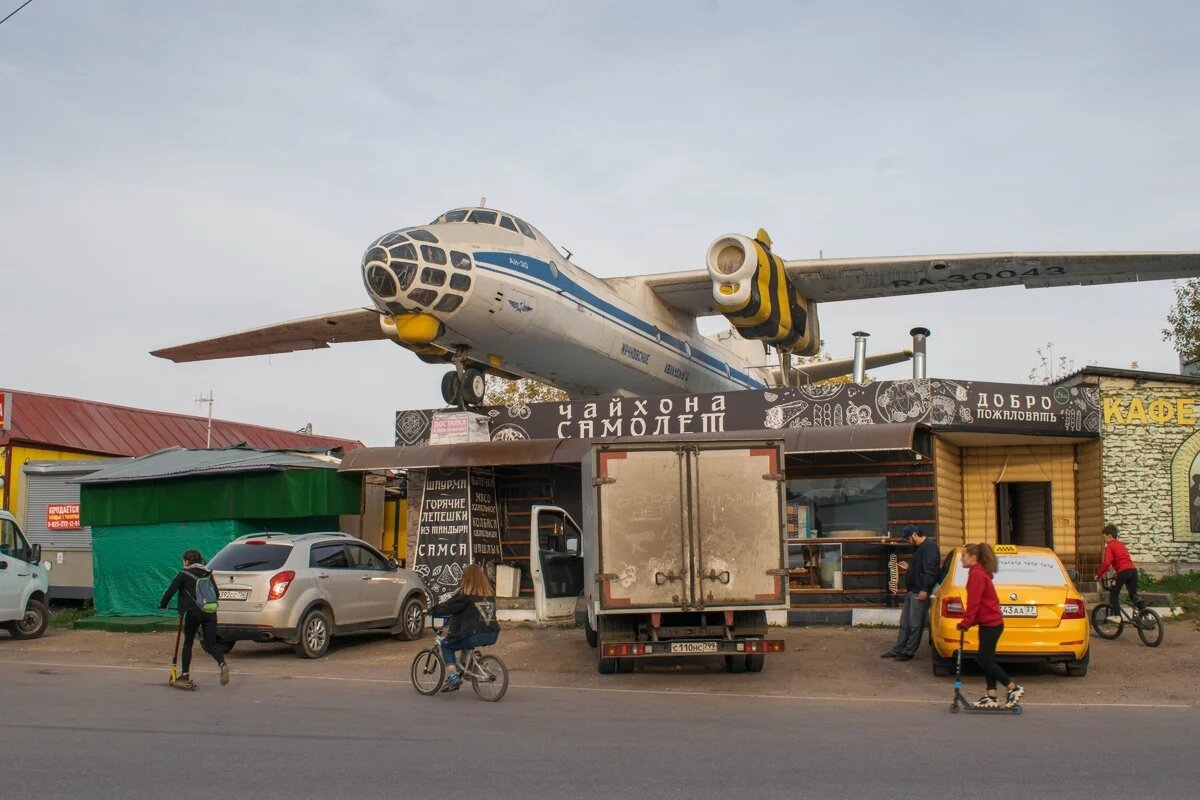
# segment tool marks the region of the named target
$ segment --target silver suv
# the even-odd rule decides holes
[[[318,659],[326,653],[332,636],[367,631],[386,631],[407,641],[421,637],[428,606],[428,593],[420,577],[360,540],[344,533],[279,534],[266,533],[243,536],[228,544],[209,561],[219,596],[217,636],[219,646],[228,651],[236,641],[283,642],[293,645],[298,656]]]

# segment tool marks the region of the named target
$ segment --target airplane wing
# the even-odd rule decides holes
[[[327,348],[330,344],[383,339],[388,338],[380,327],[378,312],[371,309],[358,308],[270,325],[210,339],[152,351],[152,355],[179,363]]]
[[[785,262],[787,274],[798,289],[813,301],[825,302],[1020,285],[1030,288],[1099,284],[1200,277],[1200,253],[1178,252],[1131,252],[1127,253],[1010,253],[797,260]],[[717,314],[712,297],[712,282],[706,269],[649,276],[644,280],[665,304],[695,317]]]
[[[806,378],[800,383],[813,383],[852,374],[853,370],[853,358],[809,363],[795,366],[794,371]],[[865,367],[870,370],[911,360],[913,354],[911,350],[903,350],[890,353],[867,355],[865,363]]]

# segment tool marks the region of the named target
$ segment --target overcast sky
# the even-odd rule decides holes
[[[527,3],[78,2],[36,0],[0,28],[0,385],[177,412],[204,413],[194,398],[214,389],[217,417],[389,443],[395,409],[438,406],[440,372],[386,341],[321,351],[179,366],[147,355],[151,349],[259,325],[368,303],[358,272],[362,251],[379,234],[478,201],[519,214],[601,277],[700,268],[708,244],[720,234],[766,228],[787,258],[1022,250],[1200,250],[1200,54],[1195,45],[1200,9],[1196,3],[748,3]],[[870,331],[872,351],[905,348],[913,325],[929,326],[931,376],[1023,382],[1046,341],[1077,362],[1175,372],[1178,358],[1160,336],[1173,291],[1167,282],[1089,288],[996,290],[824,305],[821,331],[834,357],[850,355],[853,329]],[[902,378],[910,367],[897,365],[876,375]],[[0,17],[21,0],[0,0]]]

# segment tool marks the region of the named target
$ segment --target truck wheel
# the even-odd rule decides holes
[[[49,615],[47,606],[42,601],[32,598],[28,601],[23,617],[6,625],[13,639],[31,639],[40,637],[44,632],[48,624]]]
[[[598,617],[597,646],[601,648],[605,645],[614,641],[628,641],[634,638],[631,626],[624,620],[615,619],[611,617]],[[616,672],[626,673],[632,671],[632,659],[626,658],[611,658],[599,657],[598,667],[600,674],[612,674]],[[628,666],[623,665],[627,662]]]
[[[602,657],[598,659],[598,670],[600,674],[612,674],[616,672],[618,659]]]
[[[742,673],[746,670],[747,662],[747,657],[743,655],[727,655],[725,658],[725,668],[727,672],[737,674]]]
[[[765,654],[752,654],[745,656],[746,664],[746,671],[755,673],[763,671],[765,664]]]
[[[630,658],[616,658],[617,666],[617,672],[624,674],[632,673],[634,670],[634,659]]]
[[[595,648],[598,646],[598,632],[591,627],[590,620],[585,619],[585,636],[587,643],[590,647]]]

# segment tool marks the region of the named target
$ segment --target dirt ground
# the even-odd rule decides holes
[[[905,702],[941,701],[950,698],[952,678],[933,677],[926,644],[913,661],[898,663],[877,657],[895,641],[895,629],[831,627],[772,629],[772,635],[786,639],[787,653],[769,657],[763,673],[728,675],[719,659],[657,659],[644,661],[633,674],[601,676],[596,671],[595,651],[587,646],[580,628],[537,628],[509,624],[493,649],[509,666],[513,687],[570,687],[585,690],[618,690],[871,700]],[[1089,675],[1070,679],[1059,670],[1046,674],[1031,666],[1014,665],[1011,672],[1027,687],[1026,703],[1200,705],[1200,631],[1194,621],[1168,622],[1163,644],[1155,649],[1145,647],[1131,630],[1114,642],[1093,637]],[[337,638],[325,659],[301,660],[286,646],[239,643],[229,657],[233,674],[390,683],[407,683],[412,656],[433,642],[428,630],[420,642],[402,642],[379,636]],[[50,629],[42,639],[21,642],[0,634],[0,663],[108,668],[162,668],[165,680],[175,639],[172,633],[125,634]],[[193,671],[201,682],[213,679],[213,662],[197,647]],[[972,668],[966,677],[968,696],[982,688],[982,677]]]

